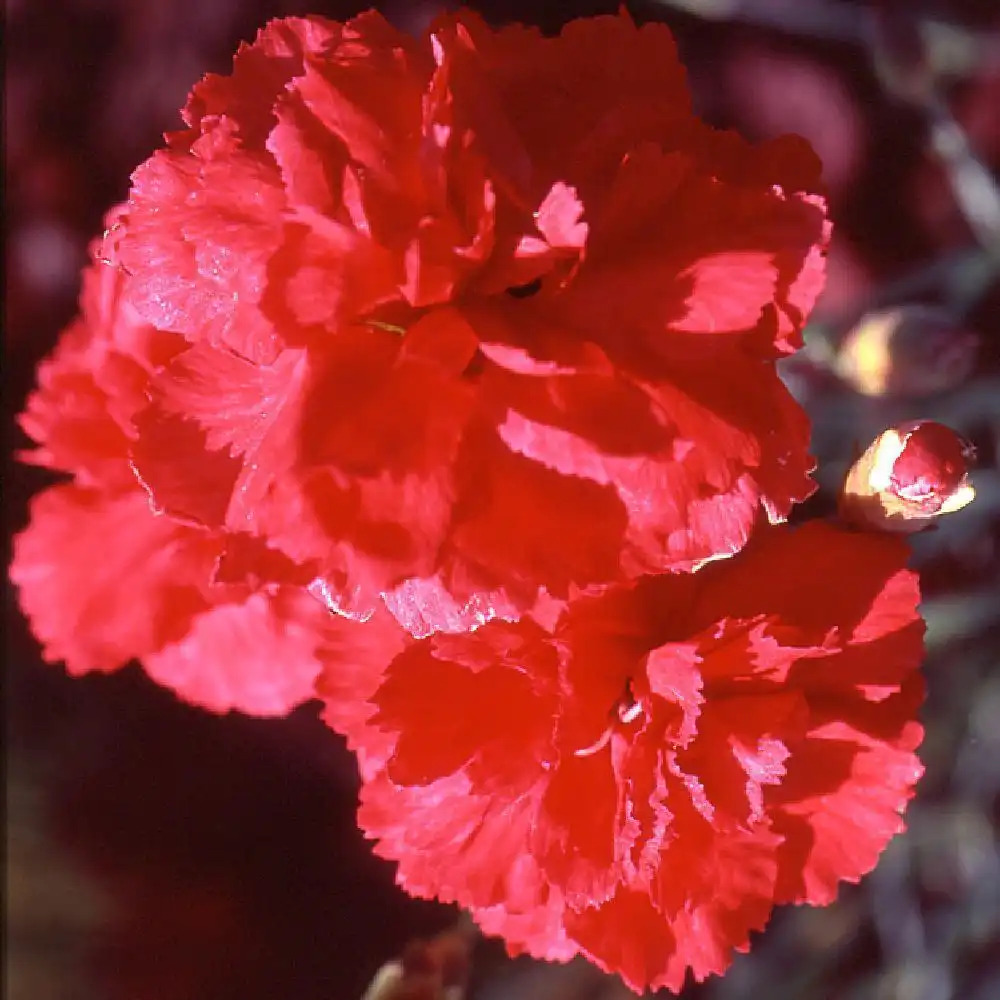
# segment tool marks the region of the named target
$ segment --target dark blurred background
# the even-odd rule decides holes
[[[1000,982],[1000,481],[996,458],[1000,429],[1000,10],[992,0],[867,6],[840,0],[668,0],[626,4],[637,19],[664,19],[676,32],[701,114],[756,139],[794,130],[810,138],[824,162],[836,228],[827,290],[808,333],[807,349],[785,369],[789,383],[813,417],[822,488],[798,516],[827,514],[851,456],[889,423],[919,417],[943,420],[962,432],[978,449],[977,502],[916,540],[928,621],[926,774],[909,814],[910,832],[892,843],[876,872],[826,909],[785,908],[725,978],[686,990],[688,1000],[998,1000]],[[455,922],[453,909],[410,900],[393,885],[392,867],[374,858],[352,822],[357,782],[350,754],[308,707],[282,722],[211,716],[182,705],[132,667],[115,675],[69,681],[61,668],[42,664],[9,587],[5,590],[7,810],[5,984],[11,1000],[356,1000],[377,969],[415,936],[430,935]],[[129,172],[175,127],[187,91],[204,71],[227,71],[234,49],[270,17],[309,12],[344,19],[362,6],[304,0],[6,0],[5,51],[6,254],[4,427],[11,447],[5,460],[7,539],[25,523],[27,498],[48,481],[44,473],[16,465],[8,454],[26,443],[12,422],[32,384],[34,367],[74,312],[79,270],[106,208],[127,194]],[[470,996],[487,1000],[620,1000],[630,993],[582,963],[561,967],[505,960],[499,944],[477,945]],[[618,3],[471,2],[496,24],[519,19],[553,31],[572,16],[616,11]],[[888,309],[895,327],[890,384],[874,392],[859,349]],[[379,8],[402,27],[418,33],[440,5],[392,0]]]

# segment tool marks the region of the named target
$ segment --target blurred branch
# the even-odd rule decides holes
[[[931,147],[947,173],[956,202],[974,235],[983,247],[990,251],[995,263],[1000,256],[1000,192],[995,179],[988,169],[972,150],[966,134],[942,99],[936,94],[930,97],[923,108],[929,120]]]
[[[786,34],[814,39],[847,42],[869,47],[874,33],[872,11],[838,0],[656,0],[661,5],[705,20],[727,21],[771,29]],[[970,75],[985,67],[1000,64],[1000,43],[995,36],[936,18],[925,18],[916,22],[935,75],[960,77]]]
[[[946,173],[956,203],[971,231],[981,245],[995,257],[1000,256],[1000,190],[989,170],[975,153],[963,128],[955,118],[940,92],[939,74],[934,65],[926,32],[921,32],[921,24],[906,10],[879,7],[868,18],[870,35],[868,46],[873,68],[888,94],[896,100],[909,105],[922,114],[929,130],[930,148]]]
[[[824,39],[865,42],[865,19],[862,12],[847,4],[825,0],[821,2],[801,2],[797,0],[657,0],[660,4],[706,20],[734,22],[769,28],[788,34]]]
[[[1000,275],[1000,255],[995,248],[988,250],[978,247],[969,247],[936,258],[883,289],[881,295],[899,300],[932,291],[938,292],[955,320],[963,318],[992,286]]]

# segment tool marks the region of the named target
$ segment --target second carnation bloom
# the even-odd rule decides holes
[[[698,980],[723,971],[780,902],[830,903],[841,880],[855,881],[870,870],[894,833],[922,769],[915,753],[923,731],[914,718],[922,697],[920,596],[905,542],[814,522],[799,529],[762,528],[739,555],[690,574],[651,577],[567,604],[541,607],[516,623],[493,621],[466,635],[437,635],[412,644],[369,684],[372,712],[360,727],[343,718],[344,685],[335,666],[320,681],[329,720],[358,752],[363,780],[359,821],[382,855],[399,863],[398,881],[412,893],[459,903],[489,932],[503,935],[511,949],[554,960],[582,953],[638,990],[664,986],[679,992],[689,969]]]

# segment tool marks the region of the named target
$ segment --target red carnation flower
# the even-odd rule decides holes
[[[44,362],[20,423],[39,445],[23,459],[73,475],[73,481],[48,488],[32,500],[30,525],[15,538],[11,576],[47,661],[64,661],[70,674],[113,670],[138,657],[149,675],[185,699],[217,712],[234,708],[258,715],[281,715],[311,696],[321,662],[343,657],[347,663],[383,663],[400,648],[394,624],[371,623],[363,633],[357,624],[334,618],[303,590],[308,578],[283,555],[268,551],[254,538],[208,530],[194,520],[215,502],[212,480],[204,482],[198,508],[185,520],[155,511],[130,466],[130,459],[160,446],[155,436],[137,439],[133,418],[146,404],[149,378],[186,348],[183,339],[144,324],[121,298],[123,274],[96,259],[85,273],[80,316],[63,334],[53,355]]]
[[[157,505],[217,530],[250,532],[311,571],[317,591],[337,610],[365,617],[384,599],[413,634],[468,627],[492,617],[516,618],[544,588],[555,595],[644,573],[690,569],[741,548],[761,507],[776,522],[811,491],[807,420],[775,375],[774,358],[797,347],[802,324],[821,286],[826,232],[816,158],[800,139],[751,147],[733,134],[713,132],[692,116],[672,38],[662,24],[637,28],[625,14],[573,22],[555,39],[518,26],[494,32],[469,12],[440,17],[424,41],[408,39],[373,12],[342,25],[318,18],[275,20],[236,55],[231,76],[207,76],[190,94],[182,130],[136,172],[126,215],[107,241],[107,253],[128,272],[127,300],[149,324],[182,335],[190,346],[154,375],[148,408],[137,417],[136,466]]]
[[[900,815],[922,770],[918,759],[922,637],[916,576],[904,568],[907,546],[896,537],[863,534],[816,521],[798,529],[762,528],[737,557],[685,574],[649,577],[509,623],[495,620],[466,635],[438,634],[411,644],[393,661],[373,697],[371,722],[348,733],[360,752],[364,781],[358,820],[382,856],[399,861],[398,881],[411,892],[467,906],[486,931],[505,936],[510,950],[558,960],[580,952],[636,989],[681,987],[689,968],[697,980],[722,971],[779,902],[829,903],[842,880],[854,881],[872,868],[889,839],[904,827]]]

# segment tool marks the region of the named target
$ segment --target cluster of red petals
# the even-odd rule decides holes
[[[799,529],[763,527],[740,554],[691,574],[661,575],[546,608],[513,623],[495,620],[466,635],[438,634],[413,643],[394,659],[372,699],[376,712],[369,725],[348,730],[360,756],[364,781],[359,820],[383,856],[399,861],[398,880],[412,893],[458,902],[489,932],[503,935],[512,950],[560,960],[580,952],[639,991],[653,986],[680,990],[689,968],[696,980],[723,971],[780,902],[830,903],[841,880],[854,881],[872,868],[889,839],[903,827],[901,814],[923,769],[914,753],[923,733],[915,715],[921,699],[922,624],[915,608],[920,595],[904,541],[813,522]]]
[[[491,617],[517,618],[543,588],[554,595],[652,572],[686,570],[741,548],[761,507],[776,522],[812,490],[807,419],[775,375],[774,360],[797,347],[802,324],[822,284],[826,226],[817,159],[802,140],[790,138],[754,147],[693,117],[672,37],[662,24],[636,25],[625,15],[572,22],[557,39],[517,25],[494,32],[474,13],[442,16],[418,42],[369,12],[343,25],[315,17],[274,21],[236,55],[231,76],[208,75],[191,93],[181,129],[135,173],[127,209],[106,240],[105,253],[128,274],[126,301],[147,324],[180,335],[187,345],[151,381],[149,405],[135,417],[141,444],[133,463],[158,507],[215,530],[248,532],[307,570],[330,608],[364,618],[383,600],[413,635],[466,628]]]
[[[146,405],[150,379],[187,349],[182,337],[146,325],[122,298],[123,273],[95,258],[84,274],[80,316],[62,335],[54,353],[40,367],[37,387],[20,421],[38,447],[22,456],[26,461],[72,475],[72,480],[46,489],[32,500],[30,525],[16,537],[10,574],[47,661],[64,661],[71,674],[114,670],[137,658],[151,676],[185,699],[217,712],[235,709],[258,715],[282,715],[314,695],[314,683],[322,664],[332,658],[350,664],[381,665],[402,646],[388,615],[362,626],[330,615],[305,590],[301,570],[276,553],[262,553],[259,540],[157,512],[133,470],[135,457],[160,446],[158,440],[138,436],[135,417]]]
[[[493,31],[475,14],[442,15],[422,41],[403,36],[373,12],[342,25],[314,17],[274,21],[237,54],[230,76],[207,76],[189,96],[182,129],[136,171],[128,203],[113,214],[86,274],[81,313],[42,368],[21,424],[38,445],[25,458],[72,477],[35,498],[29,526],[17,537],[11,574],[46,657],[79,674],[139,660],[152,677],[205,708],[279,715],[318,693],[328,721],[358,753],[363,782],[360,822],[410,892],[460,903],[513,950],[561,960],[581,952],[640,991],[722,971],[780,901],[824,902],[875,864],[918,777],[921,626],[904,541],[815,523],[793,531],[777,524],[812,491],[808,420],[775,374],[775,360],[794,349],[822,281],[827,228],[814,154],[793,137],[754,147],[693,117],[672,39],[663,25],[636,26],[625,14],[570,23],[555,39],[518,26]]]

